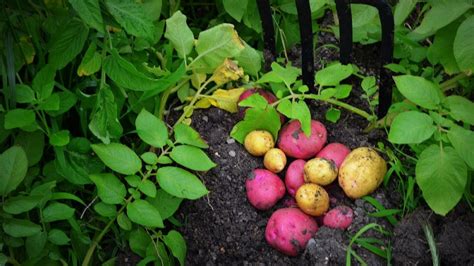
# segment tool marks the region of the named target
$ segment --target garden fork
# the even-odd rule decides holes
[[[392,80],[390,71],[382,67],[392,61],[394,22],[392,11],[388,3],[384,0],[336,0],[336,10],[338,15],[340,28],[340,63],[347,64],[351,62],[350,57],[352,50],[352,20],[350,4],[353,3],[364,4],[372,6],[378,10],[382,28],[382,35],[379,72],[379,104],[377,113],[379,118],[383,117],[386,114],[391,103],[392,95]],[[302,73],[303,83],[310,88],[314,88],[314,63],[312,25],[311,20],[311,12],[308,0],[295,0],[296,4],[300,29],[300,35],[302,51]],[[262,23],[264,38],[264,46],[265,60],[275,60],[276,56],[275,35],[269,0],[257,0],[258,7]]]

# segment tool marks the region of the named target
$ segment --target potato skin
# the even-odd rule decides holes
[[[307,214],[314,216],[320,216],[324,214],[328,210],[329,206],[329,197],[328,193],[324,189],[324,188],[316,184],[308,183],[303,185],[297,190],[295,198],[298,206],[301,210]]]
[[[262,156],[268,151],[273,148],[275,144],[274,141],[273,136],[268,131],[260,130],[254,130],[247,134],[247,135],[244,140],[244,146],[245,148],[251,155],[256,156]]]
[[[283,208],[274,212],[268,221],[265,232],[265,237],[268,244],[279,251],[290,256],[297,256],[300,252],[304,250],[310,238],[314,236],[318,229],[318,226],[315,220],[311,217],[307,215],[297,208]]]
[[[285,194],[285,187],[283,182],[278,176],[271,172],[265,169],[254,169],[250,174],[245,182],[246,190],[247,197],[252,206],[260,210],[265,210],[269,209],[275,205]]]
[[[382,182],[387,170],[386,162],[374,149],[367,147],[361,147],[354,150],[346,157],[339,170],[339,176],[338,178],[339,184],[347,196],[354,199],[360,198],[373,192]]]
[[[297,159],[308,159],[315,156],[321,149],[325,145],[327,138],[327,131],[325,127],[321,122],[314,120],[311,121],[311,134],[309,138],[302,131],[300,122],[297,120],[292,120],[283,127],[280,133],[278,141],[278,147],[285,152],[286,155]]]
[[[334,208],[327,212],[323,219],[323,224],[328,227],[332,228],[345,230],[346,229],[350,226],[353,220],[353,214],[354,216],[352,209],[347,206],[345,206],[341,205]]]
[[[329,184],[333,182],[337,178],[338,170],[335,164],[332,160],[328,160],[323,158],[314,158],[306,162],[304,166],[304,176],[305,182],[313,183],[324,186]]]
[[[337,168],[339,168],[345,158],[351,151],[348,147],[343,144],[339,143],[331,143],[327,145],[316,155],[316,157],[320,158],[324,158],[335,162]]]
[[[297,189],[305,183],[304,176],[304,166],[306,162],[306,161],[299,159],[294,161],[288,166],[285,177],[285,183],[288,193],[293,197],[295,196]]]
[[[271,148],[266,154],[265,152],[264,160],[264,164],[265,168],[274,173],[278,173],[282,171],[285,168],[287,160],[285,153],[281,150],[277,148]]]

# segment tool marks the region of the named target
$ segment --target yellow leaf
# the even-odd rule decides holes
[[[231,81],[235,81],[241,78],[244,74],[243,69],[238,66],[235,62],[226,58],[224,62],[214,71],[212,78],[217,85],[221,85]]]
[[[206,79],[206,74],[204,73],[193,73],[191,76],[191,82],[194,88],[199,89],[201,85]]]
[[[20,38],[19,47],[21,50],[22,58],[23,56],[26,64],[31,64],[33,61],[36,54],[35,50],[30,40],[27,36],[21,36]]]
[[[200,100],[196,102],[195,107],[196,108],[200,108],[205,109],[210,107],[211,105],[211,100],[208,98],[204,98],[200,99]]]
[[[237,88],[235,89],[231,89],[227,90],[219,89],[214,92],[208,99],[209,99],[211,104],[214,106],[227,111],[230,112],[234,113],[238,111],[238,108],[237,103],[240,96],[243,92],[246,89],[242,88]]]

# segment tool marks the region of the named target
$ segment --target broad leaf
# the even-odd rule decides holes
[[[331,121],[329,122],[335,123],[340,119],[341,111],[338,109],[334,108],[330,108],[326,111],[325,116],[326,120]]]
[[[240,53],[239,55],[235,56],[235,60],[237,60],[239,65],[243,68],[245,72],[251,75],[256,76],[257,76],[261,68],[262,58],[262,57],[258,51],[246,43],[247,42],[242,41],[244,44],[244,48]]]
[[[93,174],[88,177],[93,181],[97,188],[99,198],[104,202],[108,204],[120,204],[123,202],[126,195],[126,188],[124,184],[114,175],[110,173],[105,173],[101,174]]]
[[[155,227],[164,228],[163,221],[158,210],[152,205],[148,202],[144,200],[139,199],[134,201],[127,205],[127,214],[131,221],[138,224],[148,227]]]
[[[117,217],[117,222],[120,227],[125,230],[128,231],[132,229],[132,224],[130,220],[126,214],[124,213],[120,213]]]
[[[70,242],[70,238],[64,233],[64,231],[57,229],[52,229],[48,234],[48,240],[52,243],[56,245],[66,245]]]
[[[95,112],[92,115],[91,120],[88,126],[92,133],[104,143],[109,145],[111,139],[118,138],[122,135],[123,130],[118,118],[117,106],[115,102],[115,98],[111,90],[108,86],[104,86],[106,87],[100,89],[97,98],[97,104]]]
[[[48,61],[51,65],[57,69],[61,69],[74,59],[81,51],[87,39],[89,31],[87,27],[80,21],[74,19],[70,19],[68,23],[64,24],[52,37],[51,41],[49,45],[49,54]]]
[[[69,0],[69,2],[84,22],[85,22],[90,26],[94,28],[98,31],[104,33],[104,26],[99,4],[99,0]]]
[[[229,90],[218,89],[213,92],[212,96],[207,98],[203,98],[196,103],[196,107],[207,108],[211,105],[224,110],[234,113],[238,111],[237,103],[241,94],[244,90],[244,88],[238,88],[236,89],[227,89]]]
[[[155,29],[153,22],[153,18],[149,16],[148,12],[145,10],[145,6],[142,4],[133,0],[106,0],[105,3],[107,8],[112,15],[117,21],[125,30],[129,34],[139,37],[144,37],[148,39],[153,39],[153,32]]]
[[[108,217],[112,218],[116,216],[117,214],[116,206],[111,204],[109,204],[102,202],[100,202],[94,205],[94,210],[100,215],[104,217]]]
[[[227,1],[223,1],[224,8],[227,13],[232,17],[239,22],[241,21],[243,16],[247,10],[248,0],[225,0]]]
[[[397,76],[393,78],[399,91],[400,91],[402,95],[412,102],[424,108],[431,109],[435,109],[441,101],[441,91],[439,86],[421,77],[408,75],[403,75],[401,76]]]
[[[24,127],[30,125],[35,122],[35,114],[33,110],[16,108],[18,109],[13,109],[8,112],[5,116],[4,127],[6,129],[10,129]]]
[[[102,62],[102,56],[97,52],[96,51],[96,45],[94,41],[89,47],[86,52],[77,70],[77,74],[79,77],[84,76],[89,76],[95,73],[100,70]]]
[[[180,205],[183,200],[182,198],[174,196],[168,193],[164,190],[163,189],[159,189],[156,194],[157,195],[153,198],[149,197],[145,199],[158,209],[160,213],[163,220],[167,219],[173,215],[178,209]]]
[[[186,22],[186,16],[179,11],[178,11],[172,16],[166,20],[166,31],[164,36],[172,43],[180,58],[184,58],[192,51],[194,42],[194,36],[191,30],[188,26]]]
[[[409,111],[400,113],[396,116],[391,125],[388,137],[389,141],[396,144],[417,144],[422,142],[428,139],[432,136],[436,129],[436,127],[433,123],[433,119],[427,114],[416,111]]]
[[[105,164],[107,166],[113,170],[121,174],[130,175],[134,174],[140,170],[142,165],[140,159],[133,150],[122,144],[118,143],[111,143],[107,145],[103,144],[95,144],[91,145],[92,149]]]
[[[286,67],[282,67],[282,66],[275,62],[271,64],[272,71],[265,74],[256,82],[259,83],[264,83],[273,82],[277,83],[282,82],[288,87],[291,87],[292,84],[295,83],[299,75],[301,75],[301,69],[288,65]]]
[[[168,139],[168,131],[166,126],[164,122],[146,110],[144,108],[139,114],[136,119],[135,124],[138,136],[145,142],[150,145],[154,147],[160,148],[164,146]]]
[[[196,171],[207,171],[216,166],[216,164],[210,160],[208,156],[200,149],[196,147],[185,145],[178,145],[180,146],[175,146],[170,154],[170,156],[174,161],[183,166]]]
[[[16,94],[16,101],[19,103],[32,103],[35,99],[35,93],[28,85],[22,84],[16,84],[15,90]]]
[[[471,16],[464,21],[459,27],[457,31],[453,46],[454,51],[454,55],[456,59],[458,65],[461,70],[471,75],[474,71],[474,30],[473,32],[474,24],[474,16]]]
[[[58,116],[65,113],[75,105],[77,101],[77,96],[73,93],[69,91],[64,91],[55,93],[59,96],[59,109],[54,111],[47,111],[48,114],[53,117]]]
[[[471,125],[474,125],[474,103],[463,97],[455,95],[451,95],[446,98],[445,101],[446,104],[450,110],[450,114],[454,119],[462,121]]]
[[[41,226],[34,223],[28,220],[12,219],[6,219],[3,223],[3,229],[5,233],[11,236],[16,237],[27,237],[32,236],[38,234],[41,230]]]
[[[394,21],[396,26],[402,25],[403,23],[410,14],[415,7],[418,1],[416,0],[400,0],[395,7],[394,14]]]
[[[42,196],[19,196],[11,198],[10,198],[6,200],[3,206],[3,210],[8,213],[13,214],[18,214],[26,212],[32,209],[38,205],[40,200],[41,200]]]
[[[45,232],[40,232],[38,233],[26,238],[25,243],[25,248],[29,258],[31,258],[39,256],[43,250],[47,241],[47,233]]]
[[[200,180],[193,174],[183,169],[175,167],[163,167],[158,169],[157,174],[157,180],[163,190],[164,190],[168,193],[177,197],[189,199],[193,200],[201,197],[207,194],[208,192],[207,190]]]
[[[348,64],[349,65],[343,65],[340,63],[335,63],[317,72],[315,78],[316,82],[321,86],[334,86],[338,85],[341,81],[347,78],[352,75],[354,71],[352,65]]]
[[[148,180],[144,180],[138,184],[138,189],[145,195],[153,198],[156,196],[156,192],[157,192],[156,186],[152,181]]]
[[[451,143],[459,155],[466,163],[471,169],[474,169],[474,132],[470,130],[465,129],[458,126],[453,126],[448,132],[448,138]]]
[[[428,204],[435,213],[442,215],[446,215],[450,210],[454,208],[461,198],[464,192],[467,181],[467,166],[461,158],[452,147],[440,147],[436,145],[431,145],[422,152],[416,166],[416,179],[417,183],[422,190],[423,196]]]
[[[291,119],[296,119],[300,121],[302,129],[306,136],[311,136],[311,114],[309,109],[306,103],[302,100],[290,102],[290,100],[284,100],[280,102],[277,108],[279,112]]]
[[[200,134],[191,127],[187,125],[180,123],[176,125],[175,124],[174,132],[174,136],[177,143],[185,144],[195,146],[201,148],[208,148],[208,146],[206,142],[201,138]]]
[[[56,73],[56,70],[52,65],[48,64],[41,68],[36,74],[32,82],[32,88],[37,94],[38,101],[39,100],[43,100],[47,98],[51,95],[53,91]]]
[[[70,140],[70,134],[68,130],[61,130],[50,135],[49,143],[54,146],[60,147],[64,146],[68,144]]]
[[[164,236],[164,241],[166,245],[171,251],[174,257],[176,257],[179,261],[181,266],[185,266],[186,251],[187,251],[185,239],[183,237],[180,233],[174,230],[170,230],[168,234]]]
[[[274,139],[276,139],[281,126],[280,116],[274,107],[269,106],[266,108],[251,108],[246,111],[245,118],[234,126],[231,132],[231,136],[235,139],[240,143],[243,143],[245,138],[248,133],[254,130],[267,130],[273,135]]]
[[[0,196],[5,196],[12,191],[16,189],[21,182],[22,182],[26,175],[28,167],[27,157],[23,148],[17,146],[13,146],[1,154],[0,155]]]
[[[436,34],[434,38],[433,44],[428,48],[428,52],[427,56],[430,62],[434,64],[438,62],[442,64],[447,74],[451,74],[459,72],[459,68],[455,58],[453,49],[453,45],[456,35],[457,28],[459,27],[459,23],[456,21],[439,30]]]
[[[54,202],[44,208],[42,213],[43,215],[43,222],[47,223],[62,220],[66,220],[72,217],[73,217],[75,210],[67,205],[62,203]]]
[[[32,132],[27,132],[21,131],[17,136],[15,140],[15,145],[18,145],[22,147],[26,154],[28,162],[28,166],[32,166],[38,163],[41,159],[43,155],[44,145],[45,147],[44,134],[40,130]]]

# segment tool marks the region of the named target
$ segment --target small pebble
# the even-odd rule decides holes
[[[229,138],[226,140],[227,144],[231,144],[235,143],[235,140],[233,138]]]
[[[208,122],[208,116],[203,116],[202,119],[206,122]]]
[[[236,156],[236,152],[234,150],[230,150],[229,153],[229,154],[231,157],[235,157]]]

